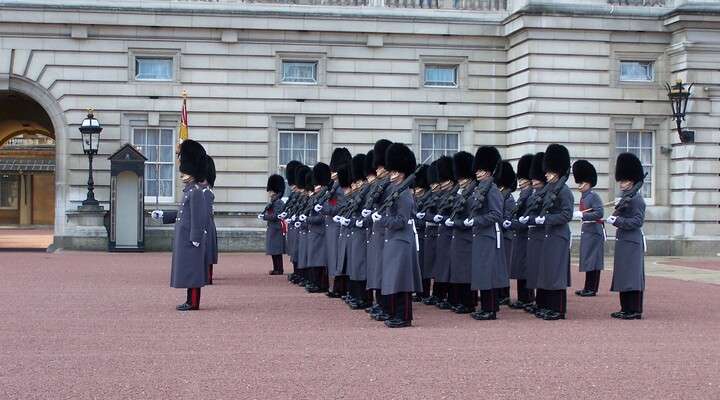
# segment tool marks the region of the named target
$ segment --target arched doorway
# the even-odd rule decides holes
[[[0,228],[5,228],[2,232],[2,242],[1,247],[24,248],[30,247],[45,248],[52,242],[53,228],[55,219],[55,132],[50,117],[41,105],[25,94],[13,91],[0,92]]]

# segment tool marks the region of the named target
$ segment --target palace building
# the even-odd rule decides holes
[[[222,250],[258,250],[265,229],[254,217],[266,202],[265,180],[292,159],[327,162],[334,146],[365,152],[380,137],[409,144],[420,160],[488,144],[497,146],[505,159],[515,160],[555,142],[567,145],[573,159],[586,158],[599,169],[598,193],[608,202],[615,196],[614,159],[619,152],[632,151],[640,157],[649,174],[643,190],[648,204],[645,229],[649,255],[717,255],[720,211],[720,1],[664,0],[559,0],[555,1],[515,0],[70,0],[64,1],[0,0],[0,226],[53,225],[54,248],[107,249],[107,236],[102,217],[78,210],[87,193],[88,159],[82,149],[79,125],[91,107],[103,127],[99,151],[93,162],[96,199],[108,210],[111,185],[109,156],[129,142],[146,156],[145,210],[174,207],[181,194],[174,158],[183,89],[188,92],[189,135],[206,147],[217,163],[216,216]],[[692,140],[680,141],[665,85],[679,80],[694,84],[683,127],[695,132]],[[170,248],[171,230],[147,220],[145,235],[148,249]]]

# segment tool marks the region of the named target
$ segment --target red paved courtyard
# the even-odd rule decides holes
[[[169,253],[125,254],[62,252],[53,254],[4,252],[0,254],[0,399],[443,399],[491,398],[578,399],[720,399],[720,285],[647,276],[644,321],[620,321],[609,318],[609,313],[618,309],[617,296],[608,292],[610,273],[603,274],[601,297],[584,299],[569,295],[569,321],[547,322],[504,307],[499,320],[482,322],[427,306],[416,305],[414,328],[389,330],[360,311],[351,311],[338,300],[307,294],[281,277],[266,276],[270,259],[260,254],[222,254],[216,270],[216,284],[203,290],[201,312],[179,313],[173,307],[184,300],[184,291],[168,288]],[[581,275],[574,273],[574,287],[581,286]]]

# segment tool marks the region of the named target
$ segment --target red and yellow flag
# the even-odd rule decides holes
[[[181,119],[179,129],[179,140],[180,142],[185,140],[189,138],[188,125],[187,99],[187,91],[183,89],[182,94],[183,99],[181,111]]]

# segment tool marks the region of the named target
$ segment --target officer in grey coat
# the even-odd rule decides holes
[[[515,207],[515,200],[512,194],[517,188],[517,182],[516,175],[511,163],[507,161],[501,161],[499,166],[494,176],[495,182],[503,197],[503,221],[508,221],[512,219],[512,214]],[[512,252],[513,231],[505,227],[503,222],[501,229],[503,236],[503,241],[502,245],[505,258],[506,269],[509,277]],[[508,279],[508,286],[499,289],[498,293],[500,305],[510,305],[510,288]]]
[[[530,169],[534,154],[525,154],[520,159],[518,163],[517,174],[518,187],[520,190],[516,203],[510,214],[510,218],[506,218],[503,222],[503,228],[512,232],[512,238],[510,262],[510,278],[516,280],[517,297],[517,301],[508,306],[513,309],[522,309],[534,303],[534,291],[527,288],[527,282],[526,278],[527,264],[528,226],[518,222],[518,218],[524,215],[530,197],[533,192],[533,189],[530,178]]]
[[[207,235],[206,254],[205,259],[208,266],[208,285],[213,285],[213,266],[218,263],[218,246],[217,231],[214,219],[214,200],[215,198],[213,190],[216,177],[216,173],[214,161],[211,156],[207,156],[207,169],[206,180],[200,183],[203,193],[206,206],[206,216],[208,223]]]
[[[530,167],[530,174],[531,184],[533,191],[527,202],[527,205],[522,216],[518,218],[518,222],[527,226],[528,231],[527,238],[525,271],[526,289],[535,292],[534,300],[536,302],[525,305],[525,310],[533,315],[540,308],[544,308],[545,304],[545,299],[544,292],[538,288],[538,277],[541,260],[543,256],[543,245],[545,237],[544,227],[528,223],[532,220],[533,221],[539,214],[545,191],[546,180],[543,168],[544,152],[539,152],[534,155]]]
[[[312,172],[312,181],[314,197],[306,214],[301,215],[301,222],[306,224],[308,233],[307,240],[306,264],[310,269],[311,283],[306,286],[306,290],[311,293],[327,292],[329,284],[328,279],[327,265],[328,261],[327,244],[325,237],[326,230],[325,227],[325,216],[320,213],[317,209],[317,199],[326,191],[330,190],[333,183],[331,179],[331,174],[329,166],[323,162],[319,162],[314,165]]]
[[[258,215],[258,219],[262,220],[267,222],[265,246],[265,253],[271,257],[273,269],[268,273],[271,275],[283,275],[283,256],[285,244],[284,229],[285,222],[278,216],[283,212],[284,204],[282,200],[282,196],[285,190],[285,182],[282,176],[273,173],[268,179],[266,187],[269,198],[269,202],[263,211]]]
[[[204,148],[196,141],[188,139],[179,144],[179,152],[181,177],[184,184],[182,203],[177,211],[160,210],[152,211],[152,218],[165,224],[175,223],[170,286],[174,288],[182,288],[187,289],[187,301],[175,308],[180,311],[198,310],[200,301],[200,290],[207,283],[208,275],[205,250],[208,224],[207,217],[207,208],[201,186],[197,183],[206,180],[207,170],[207,155]]]
[[[412,293],[422,289],[422,280],[417,255],[417,235],[415,230],[413,217],[416,213],[414,201],[410,188],[405,188],[391,206],[387,207],[382,215],[376,212],[371,215],[375,224],[385,230],[384,241],[382,252],[382,271],[381,294],[388,297],[390,318],[385,321],[385,325],[390,328],[411,327],[413,317],[412,310]],[[414,155],[408,147],[400,143],[394,143],[387,150],[386,156],[387,162],[386,167],[390,171],[391,183],[390,191],[400,190],[402,182],[415,171],[416,163]]]
[[[507,286],[509,281],[502,244],[502,237],[501,224],[503,220],[503,197],[494,182],[493,172],[497,170],[501,158],[497,148],[490,146],[482,146],[476,152],[473,170],[478,181],[478,185],[471,198],[471,217],[462,223],[473,228],[472,247],[472,290],[480,290],[480,310],[472,313],[471,317],[477,320],[496,320],[496,314],[499,310],[499,290]]]
[[[340,225],[332,220],[336,215],[338,204],[344,199],[344,190],[349,188],[349,166],[352,158],[348,148],[335,148],[332,154],[329,166],[330,167],[332,184],[330,191],[331,195],[320,207],[314,208],[323,215],[325,220],[325,234],[327,257],[327,263],[328,277],[333,281],[332,290],[327,291],[326,295],[331,298],[338,298],[346,295],[348,291],[348,280],[347,273],[342,270],[344,266],[338,264],[338,246]],[[339,171],[343,168],[346,178],[346,186],[341,185],[339,181]]]
[[[384,228],[373,223],[370,227],[370,235],[368,239],[366,263],[367,269],[367,289],[375,291],[375,297],[376,303],[369,311],[370,317],[376,320],[382,321],[390,319],[388,298],[382,295],[381,291],[382,285],[382,251],[385,240],[384,236],[385,232]],[[373,209],[383,203],[387,194],[386,190],[389,185],[389,174],[386,169],[386,153],[392,142],[385,139],[380,139],[375,144],[373,150],[373,162],[376,173],[376,179],[373,183],[373,187],[368,194],[374,193],[379,195],[374,199],[366,199],[365,207],[362,211],[361,216],[367,218],[371,216]]]
[[[438,233],[435,242],[436,246],[435,259],[433,270],[433,296],[437,299],[435,302],[436,307],[444,310],[448,310],[452,309],[452,304],[448,301],[448,297],[450,284],[450,264],[451,254],[450,249],[453,233],[453,229],[444,225],[444,221],[448,215],[443,215],[449,213],[458,189],[456,185],[453,168],[453,161],[451,157],[447,156],[443,156],[436,160],[436,166],[438,170],[439,189],[442,193],[435,202],[434,215],[428,214],[425,217],[428,221],[438,225]]]
[[[427,171],[427,179],[431,198],[425,200],[416,215],[416,221],[421,221],[424,226],[424,235],[422,239],[423,254],[421,264],[421,269],[423,280],[423,294],[422,303],[426,305],[435,305],[438,300],[437,293],[439,286],[433,284],[432,280],[434,277],[434,267],[437,251],[438,225],[427,218],[428,214],[432,216],[436,215],[436,205],[437,199],[443,194],[440,190],[439,174],[436,162],[432,162]]]
[[[573,218],[581,221],[581,231],[579,268],[581,272],[585,272],[585,284],[583,289],[575,292],[576,295],[583,297],[591,297],[596,295],[598,291],[601,271],[604,267],[604,252],[605,232],[603,219],[604,213],[603,203],[599,195],[592,190],[597,185],[597,174],[593,165],[586,160],[577,160],[572,167],[573,176],[581,193],[581,198],[579,204],[579,210],[573,213]]]
[[[339,219],[338,211],[340,206],[344,204],[351,188],[350,164],[346,165],[341,165],[337,170],[335,174],[337,181],[338,188],[336,190],[335,198],[327,201],[323,211],[327,208],[329,211],[325,218],[330,218],[326,225],[326,237],[327,246],[334,245],[335,247],[331,252],[328,247],[328,263],[334,265],[334,269],[328,268],[330,276],[334,277],[332,290],[325,295],[332,298],[341,298],[347,302],[349,291],[349,274],[347,262],[349,258],[349,246],[351,231],[350,220],[345,218]],[[336,233],[335,243],[328,239],[327,235],[333,235],[333,229]],[[335,257],[332,261],[330,257]]]
[[[288,280],[292,283],[297,283],[300,277],[297,273],[296,262],[294,255],[297,242],[297,231],[289,219],[289,212],[296,206],[300,199],[300,191],[296,184],[296,171],[303,164],[298,161],[294,160],[287,163],[285,170],[286,184],[290,187],[290,191],[287,202],[283,207],[280,218],[284,220],[287,225],[287,232],[285,236],[285,252],[290,258],[293,268],[293,272],[288,275]]]
[[[424,263],[425,259],[425,251],[426,221],[422,218],[418,218],[419,210],[423,207],[426,202],[432,200],[433,194],[430,189],[428,177],[429,165],[422,164],[416,173],[413,191],[416,207],[418,211],[414,217],[415,225],[419,240],[418,258],[420,266],[422,279],[422,290],[413,295],[413,302],[419,302],[430,296],[431,273],[431,269],[426,267]]]
[[[565,319],[567,304],[567,289],[570,285],[570,253],[571,235],[569,223],[572,219],[574,199],[571,191],[564,181],[570,173],[570,156],[566,147],[558,144],[551,144],[546,148],[543,166],[547,182],[550,186],[544,198],[543,208],[539,216],[534,219],[535,225],[544,227],[545,238],[543,245],[543,255],[538,276],[538,287],[544,291],[546,296],[545,310],[540,310],[536,313],[537,317],[547,320],[554,320]]]
[[[468,314],[474,312],[477,302],[477,292],[471,289],[472,270],[473,232],[471,226],[467,226],[462,222],[470,217],[471,210],[469,198],[474,186],[473,155],[464,151],[453,154],[453,167],[458,186],[458,193],[450,215],[443,221],[444,225],[452,230],[452,234],[450,246],[450,285],[448,297],[448,302],[453,306],[452,311],[459,314]]]
[[[297,268],[303,278],[297,283],[301,286],[306,287],[311,284],[311,271],[308,265],[308,229],[307,225],[300,221],[300,214],[302,211],[302,207],[308,203],[314,191],[314,187],[312,181],[312,169],[306,166],[298,168],[297,177],[297,184],[303,188],[301,207],[299,207],[295,214],[290,217],[297,232],[297,241],[296,250]]]
[[[641,189],[645,176],[640,160],[633,153],[623,153],[618,156],[616,163],[615,179],[618,183],[622,192],[613,214],[606,221],[617,228],[614,259],[614,264],[611,291],[615,291],[620,293],[621,310],[610,315],[615,318],[630,320],[642,318],[643,306],[643,295],[645,287],[644,256],[645,250],[645,238],[641,228],[644,224],[645,212],[646,207]]]
[[[351,163],[352,187],[352,197],[355,201],[349,215],[349,219],[350,239],[348,245],[347,260],[350,294],[349,307],[354,310],[366,309],[372,306],[372,294],[367,289],[367,269],[366,265],[369,223],[366,227],[366,219],[361,216],[360,203],[364,202],[363,192],[367,191],[370,184],[366,179],[369,173],[374,180],[375,172],[372,166],[372,151],[367,154],[358,154],[354,156]]]

